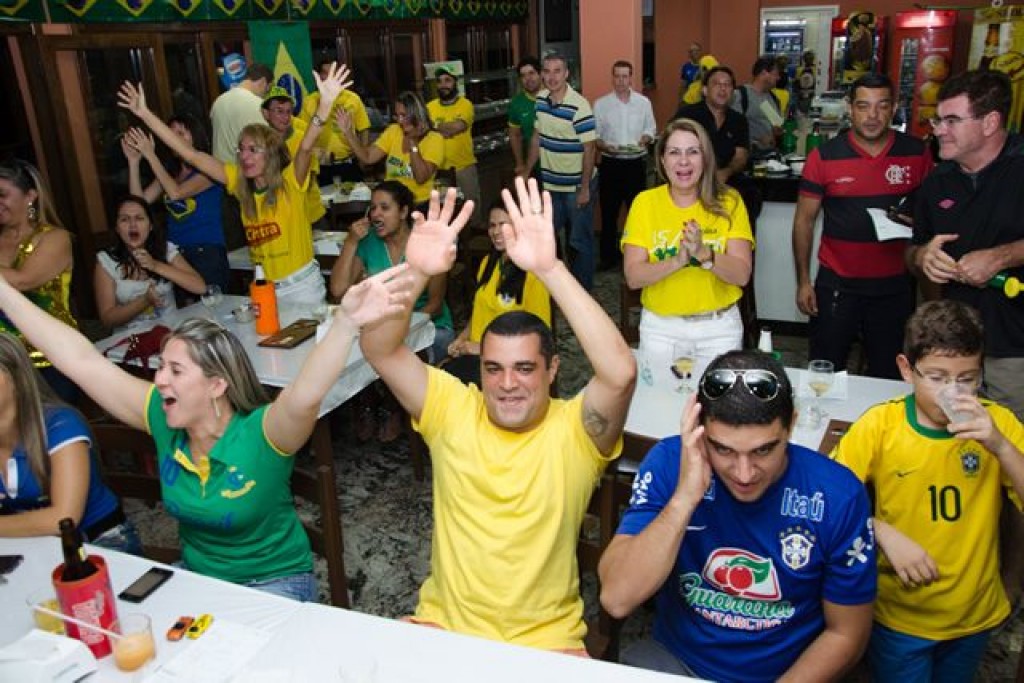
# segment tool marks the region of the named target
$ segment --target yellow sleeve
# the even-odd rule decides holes
[[[993,403],[986,406],[992,416],[995,427],[1020,451],[1024,454],[1024,426],[1011,411],[1000,405]],[[1012,484],[1008,477],[1001,470],[1000,480],[1010,499],[1019,510],[1024,511],[1024,504],[1013,488]]]
[[[654,190],[640,193],[633,201],[626,219],[621,240],[621,246],[632,245],[650,251],[652,237],[651,224],[652,202]]]
[[[231,163],[224,163],[224,170],[226,179],[225,188],[228,193],[229,194],[237,197],[238,187],[240,176],[237,164]]]
[[[420,154],[424,160],[434,164],[439,168],[442,166],[445,157],[444,150],[444,138],[436,132],[431,131],[423,138],[419,144]]]
[[[361,132],[370,128],[371,123],[367,111],[363,102],[359,96],[354,93],[350,93],[352,96],[351,106],[347,108],[352,117],[354,127],[357,132]]]
[[[376,140],[373,145],[379,148],[387,154],[390,154],[395,142],[396,137],[400,139],[402,134],[400,127],[396,124],[391,124],[386,128]]]
[[[725,205],[730,214],[730,223],[726,233],[726,239],[741,239],[749,241],[754,246],[754,239],[746,207],[739,194],[734,188],[727,188],[727,193],[725,199]]]
[[[472,102],[465,98],[461,98],[460,100],[462,111],[463,119],[471,130],[471,128],[475,120],[475,110]]]
[[[549,293],[539,279],[532,274],[527,272],[524,287],[523,305],[525,310],[541,318],[550,328],[552,320],[551,303],[551,298]]]
[[[318,92],[309,94],[304,100],[301,110],[296,117],[306,122],[309,122],[314,114],[315,114],[319,104],[320,97]]]
[[[848,468],[861,481],[865,483],[871,481],[874,455],[881,442],[882,434],[878,432],[879,422],[878,418],[881,414],[882,406],[876,406],[867,412],[853,424],[835,447],[829,457]]]

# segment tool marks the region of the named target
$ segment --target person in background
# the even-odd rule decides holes
[[[737,89],[731,106],[747,118],[752,146],[752,153],[769,152],[776,149],[782,133],[781,124],[784,119],[780,103],[772,92],[780,79],[779,66],[773,56],[761,56],[754,63],[751,70],[753,80]],[[766,109],[772,112],[766,115]]]
[[[703,86],[705,77],[709,70],[719,65],[718,59],[710,55],[705,55],[699,59],[699,70],[696,78],[690,84],[681,99],[681,106],[684,106],[698,103],[704,98]]]
[[[437,170],[445,163],[445,139],[434,130],[430,116],[421,98],[415,93],[406,91],[399,94],[394,106],[395,123],[388,126],[372,145],[367,146],[362,143],[357,134],[352,116],[343,107],[336,110],[335,117],[342,134],[351,146],[354,154],[363,165],[373,165],[385,159],[385,176],[387,180],[396,180],[410,189],[418,206],[429,200]]]
[[[790,63],[789,56],[784,53],[775,55],[775,59],[778,69],[779,77],[776,83],[771,90],[779,106],[780,111],[784,118],[788,116],[791,110],[792,90],[792,83],[791,72],[795,73],[794,67]]]
[[[571,272],[586,290],[592,290],[596,263],[593,227],[593,203],[597,190],[595,166],[596,138],[596,125],[589,102],[568,84],[570,73],[567,58],[554,52],[544,57],[542,73],[546,89],[538,93],[534,136],[524,170],[533,168],[539,159],[543,188],[552,194],[555,208],[554,223],[556,234],[564,231]]]
[[[867,362],[866,375],[896,380],[900,375],[895,359],[903,347],[903,330],[915,304],[915,289],[904,262],[905,240],[880,238],[875,226],[884,219],[887,210],[915,191],[934,166],[924,142],[892,129],[895,90],[888,76],[870,73],[857,79],[848,91],[851,127],[810,153],[803,171],[793,226],[792,241],[797,280],[797,307],[809,317],[810,358],[831,360],[837,370],[845,370],[853,342],[859,339]],[[815,282],[810,281],[810,267],[815,220],[824,208],[824,224],[818,256],[819,266]]]
[[[536,167],[527,169],[526,165],[532,141],[536,116],[536,98],[543,86],[541,75],[542,67],[541,62],[535,57],[526,57],[517,64],[517,71],[521,88],[511,99],[507,109],[509,142],[514,161],[514,174],[518,177],[527,177],[534,174]]]
[[[70,287],[73,261],[70,234],[63,227],[53,204],[53,197],[39,171],[33,165],[21,160],[11,159],[0,163],[0,270],[0,274],[38,306],[51,315],[71,326],[78,326],[70,311]],[[78,396],[77,388],[39,351],[25,341],[31,361],[59,398],[69,404],[74,404]],[[9,332],[25,340],[12,321],[0,310],[0,332]]]
[[[535,180],[516,179],[518,202],[507,190],[502,193],[512,225],[502,226],[506,253],[519,268],[535,274],[562,310],[595,373],[580,394],[569,400],[550,399],[549,391],[559,366],[550,330],[539,318],[523,311],[505,312],[490,323],[481,340],[482,388],[467,384],[425,363],[403,343],[409,324],[408,318],[363,328],[360,343],[365,358],[394,392],[430,448],[434,477],[434,523],[430,572],[421,589],[413,621],[471,635],[538,648],[584,655],[583,638],[586,633],[576,557],[581,521],[606,464],[621,454],[623,426],[635,383],[636,367],[633,355],[610,318],[583,289],[556,255],[551,194],[540,194]],[[417,221],[405,251],[419,289],[453,266],[457,234],[473,211],[467,204],[453,221],[455,190],[449,190],[443,209],[435,192],[426,219]]]
[[[702,45],[698,42],[694,41],[690,45],[688,49],[688,61],[683,64],[680,69],[680,78],[679,101],[682,102],[684,96],[688,91],[693,82],[701,80],[701,74],[700,59],[703,53]]]
[[[621,254],[619,247],[619,211],[624,204],[627,214],[634,197],[646,188],[647,170],[647,147],[658,134],[650,99],[632,89],[633,67],[628,61],[618,60],[612,66],[613,91],[596,100],[593,107],[597,135],[596,146],[601,153],[600,170],[598,177],[601,209],[600,270],[610,270],[620,266]]]
[[[237,163],[222,163],[215,158],[189,146],[148,109],[142,88],[125,81],[118,94],[119,104],[140,118],[163,142],[188,163],[218,182],[224,183],[228,191],[239,199],[253,262],[262,264],[267,278],[275,283],[278,301],[286,303],[318,304],[324,301],[326,293],[319,265],[314,257],[311,225],[306,194],[309,181],[313,144],[337,94],[350,84],[348,67],[334,65],[327,81],[313,73],[322,97],[320,111],[309,127],[294,158],[290,160],[286,146],[280,135],[264,123],[246,126],[238,139]]]
[[[810,110],[815,94],[817,78],[817,61],[815,53],[807,49],[802,56],[801,63],[796,72],[795,83],[796,107],[799,112],[805,116],[809,115]]]
[[[35,307],[0,277],[0,306],[63,371],[115,419],[153,436],[164,504],[178,522],[183,564],[191,571],[297,600],[316,600],[317,587],[309,541],[296,512],[290,486],[295,452],[307,442],[315,426],[321,401],[345,367],[351,345],[361,327],[395,315],[408,306],[412,280],[403,265],[369,279],[349,291],[334,314],[333,322],[323,340],[313,348],[293,381],[270,402],[239,339],[216,322],[197,318],[185,319],[165,339],[154,383],[138,378],[106,359],[87,338]]]
[[[534,314],[550,327],[552,318],[551,296],[534,274],[521,270],[509,257],[505,249],[504,226],[512,223],[502,200],[496,200],[489,209],[488,234],[492,243],[492,250],[481,262],[476,278],[476,286],[469,323],[447,349],[450,359],[442,368],[466,382],[481,386],[480,365],[480,343],[485,329],[499,315],[508,311],[521,310]]]
[[[897,358],[902,379],[913,386],[913,394],[872,407],[851,426],[830,456],[850,469],[873,494],[874,526],[879,549],[879,580],[874,626],[867,654],[873,680],[882,683],[904,683],[908,681],[972,681],[993,631],[1010,615],[1010,605],[1000,580],[998,522],[1004,489],[1019,509],[1024,490],[1024,426],[1008,409],[974,395],[982,383],[984,331],[978,312],[962,302],[948,300],[925,303],[908,319],[903,352]]]
[[[720,182],[728,185],[745,171],[749,159],[750,145],[748,124],[745,117],[730,106],[736,86],[734,74],[729,67],[719,65],[711,68],[704,75],[702,86],[703,97],[699,103],[681,106],[672,119],[688,118],[695,121],[701,125],[711,140],[716,160],[716,174]],[[749,204],[746,208],[751,211]]]
[[[82,416],[75,410],[58,401],[45,382],[40,382],[21,341],[6,333],[0,333],[0,439],[6,445],[0,451],[0,537],[56,535],[60,519],[71,517],[80,528],[87,543],[139,555],[142,549],[137,532],[125,515],[117,496],[102,482],[99,460],[93,446],[91,434]]]
[[[465,200],[472,200],[475,206],[480,206],[480,188],[476,157],[473,148],[472,128],[475,116],[473,103],[460,94],[456,74],[445,66],[435,70],[438,97],[427,103],[427,110],[436,130],[444,139],[444,168],[454,169],[456,182]]]
[[[108,249],[97,253],[97,265],[94,271],[94,288],[98,313],[101,323],[110,328],[123,328],[138,319],[152,319],[177,308],[174,293],[174,285],[198,297],[205,292],[206,283],[172,242],[168,241],[159,225],[155,223],[148,203],[141,197],[126,195],[115,203],[114,245]],[[127,155],[129,148],[125,140],[121,143]]]
[[[282,88],[275,86],[268,91],[262,106],[262,112],[267,124],[282,136],[291,159],[297,156],[308,127],[306,122],[293,116],[295,102],[291,95]],[[320,167],[316,152],[310,158],[310,178],[306,192],[306,214],[313,226],[326,227],[322,220],[327,212],[322,201],[318,179]]]
[[[150,205],[162,197],[167,213],[167,237],[208,285],[218,285],[222,291],[227,291],[230,273],[221,213],[224,187],[178,158],[174,173],[168,172],[157,154],[152,137],[143,133],[140,129],[132,128],[124,135],[122,147],[129,163],[129,194],[145,198]],[[197,121],[186,115],[174,115],[168,121],[168,127],[187,143],[204,152],[209,152],[209,144],[205,131]],[[146,159],[156,179],[143,189],[140,170],[140,159]]]
[[[628,508],[599,563],[601,605],[615,618],[623,618],[653,597],[656,605],[652,637],[637,642],[622,654],[623,664],[722,682],[836,681],[859,660],[869,639],[876,580],[875,545],[867,493],[850,471],[815,452],[789,441],[795,419],[792,387],[782,364],[759,351],[733,351],[716,358],[704,373],[681,418],[681,435],[661,440],[647,454],[637,471]]]
[[[666,182],[637,196],[627,217],[623,238],[625,282],[630,289],[642,289],[642,310],[639,331],[641,345],[648,356],[669,358],[675,342],[691,342],[698,357],[709,359],[729,350],[741,348],[743,328],[737,303],[752,272],[753,237],[744,204],[735,190],[721,184],[717,178],[715,156],[707,134],[698,122],[678,118],[663,129],[656,146],[659,179]]]
[[[345,89],[337,97],[327,118],[328,124],[324,126],[314,145],[328,157],[323,162],[325,180],[330,181],[334,178],[338,178],[344,182],[359,182],[363,180],[363,172],[337,122],[335,115],[338,109],[345,109],[351,117],[356,135],[364,146],[369,144],[370,119],[362,99],[353,90]],[[320,93],[311,93],[303,100],[301,112],[297,117],[308,124],[319,108]],[[328,58],[318,61],[316,68],[322,79],[327,77],[332,60]]]

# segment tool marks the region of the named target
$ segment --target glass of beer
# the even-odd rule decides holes
[[[693,377],[694,367],[696,363],[696,344],[688,341],[678,341],[673,344],[673,351],[671,371],[679,382],[676,388],[677,392],[684,393],[690,393],[694,390]]]
[[[32,611],[35,625],[37,629],[60,635],[65,635],[64,623],[61,618],[38,610],[37,606],[55,613],[61,613],[61,609],[52,587],[47,586],[30,592],[26,598],[26,602]]]
[[[118,620],[114,622],[112,630],[122,635],[113,642],[112,646],[115,665],[122,671],[134,671],[139,669],[155,658],[156,652],[155,643],[152,632],[150,619],[147,615],[139,613],[128,613],[120,616]]]

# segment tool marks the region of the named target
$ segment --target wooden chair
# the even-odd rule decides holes
[[[620,284],[620,316],[619,327],[623,337],[630,346],[639,343],[639,333],[638,329],[641,306],[641,289],[634,290],[629,288],[623,278]]]

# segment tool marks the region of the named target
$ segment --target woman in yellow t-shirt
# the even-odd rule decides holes
[[[387,127],[374,143],[368,146],[364,145],[354,129],[351,115],[344,108],[339,108],[335,114],[338,125],[357,158],[363,165],[372,165],[386,158],[386,179],[400,182],[411,190],[417,205],[428,203],[437,170],[444,163],[444,138],[434,130],[432,121],[422,100],[416,93],[406,91],[400,93],[394,105],[396,122]]]
[[[289,156],[286,145],[280,134],[264,124],[251,124],[243,128],[239,136],[238,163],[224,163],[212,156],[197,150],[176,134],[148,109],[142,88],[125,81],[118,94],[119,104],[137,116],[183,161],[223,185],[240,201],[243,223],[253,262],[262,264],[267,278],[275,282],[278,301],[293,303],[320,303],[325,299],[326,291],[319,267],[314,258],[311,227],[306,200],[314,144],[330,113],[331,105],[338,94],[350,84],[348,67],[334,64],[325,79],[314,73],[321,99],[317,114],[312,118],[293,160]]]
[[[657,142],[658,175],[666,183],[638,195],[631,206],[622,239],[626,285],[632,289],[642,289],[643,309],[639,328],[640,342],[646,356],[668,369],[675,342],[689,342],[696,360],[705,362],[726,351],[742,348],[742,321],[736,304],[751,274],[753,238],[746,209],[738,193],[717,181],[715,156],[708,135],[699,123],[689,119],[676,119],[665,128]]]

